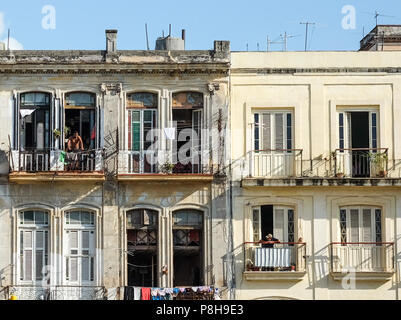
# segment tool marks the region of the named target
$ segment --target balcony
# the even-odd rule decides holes
[[[253,178],[276,179],[283,178],[298,177],[302,177],[302,157],[303,149],[269,149],[267,150],[254,150],[249,153],[249,176]]]
[[[166,181],[183,181],[187,180],[194,181],[213,181],[213,166],[205,165],[201,165],[199,161],[188,161],[185,163],[179,163],[172,164],[168,162],[160,163],[158,159],[168,159],[169,151],[157,151],[153,150],[149,151],[126,151],[119,151],[118,160],[118,181],[157,181],[161,180]]]
[[[333,152],[334,164],[334,176],[338,178],[386,178],[388,173],[388,148],[352,148],[350,149],[337,149]]]
[[[106,292],[104,287],[88,286],[50,286],[46,287],[40,286],[8,286],[7,289],[7,293],[8,299],[12,296],[16,296],[18,300],[86,300],[105,300]]]
[[[298,281],[302,279],[306,273],[306,243],[296,242],[298,243],[286,243],[282,242],[273,244],[270,242],[244,242],[245,260],[244,272],[243,274],[245,279],[251,281],[274,281],[281,280]]]
[[[11,155],[9,159],[10,171],[9,179],[14,182],[25,181],[71,181],[76,180],[78,176],[81,182],[83,180],[94,181],[104,181],[103,164],[103,150],[90,150],[77,153],[67,153],[61,150],[35,150],[17,151],[11,151]]]
[[[355,273],[355,279],[360,280],[383,281],[391,279],[395,271],[394,266],[394,243],[386,243],[382,242],[378,243],[366,243],[355,242],[351,243],[330,243],[330,259],[331,263],[330,268],[330,272],[335,280],[341,280],[350,273]]]

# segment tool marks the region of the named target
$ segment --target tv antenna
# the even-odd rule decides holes
[[[297,37],[300,35],[288,35],[287,32],[284,32],[284,36],[282,33],[280,36],[281,37],[283,41],[282,40],[283,46],[283,51],[287,51],[287,47],[288,39]]]
[[[392,16],[379,13],[376,9],[374,13],[368,12],[363,12],[361,13],[367,14],[373,16],[375,20],[376,26],[378,25],[378,21],[379,17],[396,18],[395,16]]]
[[[284,43],[282,41],[278,41],[274,40],[275,41],[270,40],[269,36],[267,36],[267,51],[270,51],[270,48],[271,44],[280,44]]]
[[[306,26],[305,39],[305,51],[307,51],[308,34],[308,32],[309,25],[314,25],[317,23],[311,22],[300,22],[300,24],[304,24]]]

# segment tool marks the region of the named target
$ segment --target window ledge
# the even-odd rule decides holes
[[[356,272],[355,275],[355,280],[358,281],[386,281],[391,280],[394,274],[394,272]],[[345,277],[349,277],[351,273],[345,272],[330,272],[331,275],[335,281],[342,281]]]
[[[246,271],[242,273],[245,280],[252,281],[300,281],[305,276],[306,272],[304,271],[276,271],[278,272],[272,271]]]

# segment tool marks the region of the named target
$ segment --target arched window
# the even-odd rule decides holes
[[[153,93],[145,92],[135,92],[127,95],[128,128],[128,140],[129,160],[128,164],[129,168],[129,172],[136,173],[153,173],[157,170],[154,158],[155,154],[155,148],[156,136],[153,130],[157,128],[157,119],[158,95]]]
[[[72,285],[93,285],[96,276],[95,272],[96,252],[96,235],[95,233],[96,217],[93,212],[82,210],[72,210],[66,212],[64,216],[64,269],[65,283]]]
[[[44,150],[50,148],[50,94],[39,92],[30,92],[28,93],[24,93],[20,95],[20,146],[22,150]]]
[[[202,254],[203,248],[202,244],[203,232],[203,211],[188,209],[175,211],[173,214],[173,237],[174,259],[174,286],[181,286],[190,285],[192,286],[201,285],[203,281],[202,272]]]
[[[84,145],[84,150],[95,149],[97,132],[96,125],[96,95],[92,93],[82,92],[72,92],[65,95],[65,131],[66,129],[65,136],[67,139],[77,131],[81,137]]]
[[[201,142],[202,112],[204,105],[204,98],[202,93],[188,91],[186,92],[181,92],[173,93],[172,98],[172,106],[173,120],[176,124],[176,130],[177,150],[174,151],[173,156],[173,161],[176,165],[173,169],[174,173],[201,173],[201,159],[200,154],[202,149]],[[190,149],[179,152],[182,147],[188,146],[188,141],[190,144]]]
[[[135,209],[127,212],[127,259],[128,281],[128,286],[144,286],[153,287],[157,286],[157,281],[158,277],[157,268],[158,220],[158,211],[147,209]]]
[[[20,283],[34,283],[43,280],[45,272],[44,267],[49,264],[49,215],[47,212],[39,210],[25,210],[19,212],[18,227],[19,232],[19,237],[18,241],[19,245],[19,266],[18,271]]]

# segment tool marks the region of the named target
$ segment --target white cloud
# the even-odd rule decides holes
[[[4,13],[2,12],[0,12],[0,37],[3,33],[5,28],[4,17]]]
[[[14,38],[10,37],[9,42],[10,50],[23,50],[23,45]],[[8,39],[6,38],[1,42],[5,43],[6,48],[7,50],[7,47]]]

